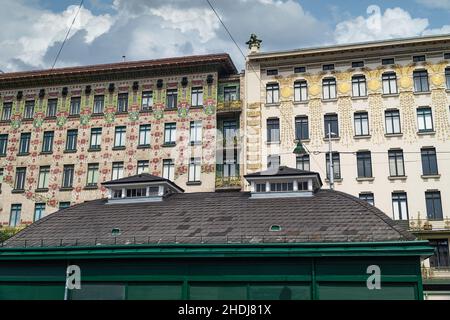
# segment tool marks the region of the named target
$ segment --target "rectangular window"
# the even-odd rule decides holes
[[[169,159],[164,159],[163,162],[163,178],[173,181],[174,179],[174,164],[173,160]]]
[[[91,129],[90,140],[90,149],[93,150],[100,150],[101,148],[101,144],[102,128],[93,128]]]
[[[153,105],[153,92],[151,91],[145,91],[141,93],[143,94],[142,95],[141,110],[144,111],[148,111],[152,109]]]
[[[8,134],[0,134],[0,156],[6,156],[7,151],[8,139]]]
[[[200,181],[201,163],[201,158],[191,158],[189,164],[189,168],[188,181],[191,182],[198,182]]]
[[[30,145],[31,133],[22,133],[20,138],[19,149],[19,154],[24,155],[24,154],[28,154],[29,152]]]
[[[150,124],[146,124],[144,125],[140,125],[139,130],[139,146],[144,147],[148,147],[150,146],[151,136],[151,126]]]
[[[418,125],[419,132],[422,132],[433,131],[433,126],[432,111],[430,107],[422,107],[417,109],[417,113]]]
[[[128,111],[128,93],[119,93],[118,96],[118,110],[117,108],[118,113],[124,113]]]
[[[366,80],[365,76],[361,75],[360,76],[356,76],[352,77],[352,93],[353,97],[364,97],[367,95],[366,84]]]
[[[446,53],[444,53],[444,59],[450,59],[450,52]]]
[[[51,118],[56,117],[57,113],[57,107],[58,99],[48,99],[47,102],[47,111],[46,116]]]
[[[364,67],[364,61],[356,61],[352,62],[352,68],[359,68]]]
[[[9,226],[14,227],[19,226],[21,222],[21,213],[22,205],[20,204],[12,204],[11,206],[10,219]]]
[[[70,202],[60,202],[59,205],[59,210],[60,210],[70,207]]]
[[[33,119],[34,115],[35,100],[30,100],[25,102],[24,115],[24,119]]]
[[[323,71],[327,71],[334,70],[335,68],[334,64],[324,64],[323,67]]]
[[[45,131],[43,137],[42,152],[45,153],[50,153],[53,151],[54,135],[54,131]]]
[[[295,117],[295,125],[296,139],[299,140],[305,140],[309,139],[309,132],[308,117],[306,116]]]
[[[123,177],[123,172],[124,166],[123,162],[113,162],[112,165],[112,180],[114,180],[119,179]]]
[[[94,100],[93,113],[96,114],[102,114],[104,111],[104,95],[96,95],[94,96]]]
[[[228,87],[224,87],[224,102],[234,101],[238,99],[237,88],[236,86],[226,86]]]
[[[97,186],[98,181],[99,177],[99,164],[97,163],[90,163],[92,164],[88,164],[87,176],[87,180],[86,185],[90,187]]]
[[[223,166],[223,176],[226,177],[236,177],[239,175],[238,172],[238,168],[236,163],[236,159],[233,153],[233,158],[229,159],[227,159],[225,158]]]
[[[396,94],[397,92],[397,82],[396,73],[394,72],[387,72],[382,75],[383,94]]]
[[[257,183],[256,186],[256,192],[266,192],[266,184],[264,183]]]
[[[434,255],[429,258],[430,267],[435,268],[448,268],[449,266],[449,246],[448,239],[430,239],[428,240],[430,245],[435,248],[435,250]]]
[[[175,145],[176,141],[176,123],[167,123],[165,124],[164,137],[164,144],[169,145]]]
[[[418,56],[413,56],[413,62],[422,62],[426,61],[426,56],[424,55],[416,55]]]
[[[64,165],[63,168],[63,173],[62,188],[72,188],[73,186],[74,169],[74,165]]]
[[[386,130],[386,134],[400,134],[401,132],[400,119],[400,114],[399,110],[386,110],[385,113]]]
[[[76,151],[77,147],[77,143],[78,131],[77,129],[70,129],[72,130],[67,130],[66,149],[66,151]]]
[[[191,121],[190,124],[190,143],[192,144],[201,143],[202,139],[202,121]]]
[[[302,155],[296,157],[296,168],[302,170],[306,171],[310,171],[310,159],[309,155]]]
[[[191,106],[195,107],[199,107],[203,105],[203,87],[193,87],[191,91]]]
[[[167,89],[166,92],[166,108],[169,109],[176,109],[177,107],[177,96],[178,92],[177,89]]]
[[[423,171],[423,175],[437,175],[438,173],[438,168],[435,148],[422,148],[421,151],[422,167]]]
[[[363,200],[367,202],[372,205],[374,205],[374,194],[372,193],[360,193],[359,195],[359,199]]]
[[[427,218],[430,220],[443,220],[443,216],[440,191],[428,191],[426,192],[425,193],[426,202],[427,214]]]
[[[26,168],[24,167],[20,167],[16,168],[16,173],[14,189],[17,190],[24,190],[25,188],[26,170]]]
[[[322,84],[323,98],[324,100],[335,99],[336,97],[336,80],[333,78],[325,78],[327,79],[323,79]]]
[[[357,173],[359,178],[368,178],[372,177],[371,153],[369,151],[366,151],[362,152],[357,152]]]
[[[7,121],[11,120],[12,112],[12,103],[10,102],[6,103],[4,103],[3,106],[2,114],[1,119],[3,121]]]
[[[124,126],[117,126],[119,127],[115,127],[115,133],[114,148],[125,148],[126,134],[126,127]]]
[[[50,166],[41,166],[39,171],[38,188],[39,189],[48,189],[49,180],[50,174]]]
[[[45,213],[45,209],[46,207],[45,203],[37,203],[35,204],[34,215],[34,222],[38,221],[39,220],[43,217],[44,217]]]
[[[279,119],[267,119],[267,142],[280,142],[280,132]]]
[[[389,166],[390,176],[395,177],[401,176],[405,176],[404,162],[403,151],[401,150],[389,150],[388,152],[388,156]]]
[[[79,115],[81,110],[81,98],[79,97],[73,97],[71,98],[69,114],[70,115],[74,116],[75,115]]]
[[[426,70],[423,70],[419,71],[415,71],[413,72],[414,86],[414,91],[417,92],[427,92],[429,91],[428,74]]]
[[[404,192],[393,192],[392,195],[393,218],[395,220],[408,220],[409,218],[408,209],[407,198],[407,194]]]
[[[368,136],[369,134],[369,128],[368,113],[366,112],[358,112],[354,114],[355,136]]]
[[[285,182],[281,183],[281,182],[279,183],[270,183],[270,191],[273,192],[284,192],[293,191],[293,182]]]
[[[278,155],[269,155],[267,158],[267,168],[270,169],[278,169],[278,168],[280,165],[280,156]]]
[[[324,125],[325,137],[328,138],[329,131],[331,128],[331,137],[339,137],[339,136],[338,115],[334,114],[329,114],[324,116]]]
[[[394,58],[386,58],[382,59],[382,65],[393,65],[395,62]]]
[[[307,89],[307,82],[303,80],[301,81],[296,81],[294,84],[294,101],[299,102],[308,100]]]
[[[266,72],[267,75],[270,76],[278,75],[278,70],[276,69],[268,69]]]
[[[340,161],[340,156],[338,152],[333,152],[332,155],[334,178],[335,179],[339,179],[341,178]],[[326,169],[327,179],[329,179],[330,175],[330,170],[329,165],[330,167],[329,157],[329,153],[326,153]]]
[[[128,198],[145,197],[146,197],[146,194],[147,188],[134,188],[132,189],[127,189],[126,192],[126,197]]]
[[[294,73],[302,73],[306,72],[306,67],[304,66],[298,66],[300,67],[295,67],[294,69]]]
[[[447,89],[450,89],[450,68],[446,68],[445,70],[446,86]]]
[[[137,162],[137,174],[146,173],[150,172],[149,171],[149,160],[140,160],[138,161]]]
[[[279,101],[279,87],[278,83],[271,83],[266,85],[266,102],[267,104],[271,104],[278,103]]]

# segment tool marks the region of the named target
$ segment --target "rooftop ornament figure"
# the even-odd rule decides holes
[[[251,51],[252,52],[258,52],[260,48],[262,41],[263,40],[258,39],[256,35],[252,33],[250,37],[249,41],[246,42],[246,43]]]

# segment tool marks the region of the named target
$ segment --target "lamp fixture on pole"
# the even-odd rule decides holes
[[[308,153],[305,149],[301,141],[302,140],[295,140],[296,145],[293,151],[294,154],[299,155],[307,155]]]

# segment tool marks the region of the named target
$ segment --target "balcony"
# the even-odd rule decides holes
[[[216,176],[215,185],[216,190],[225,191],[230,190],[241,190],[241,177],[239,176],[226,176],[228,177],[220,176]]]
[[[232,101],[224,101],[218,102],[217,107],[217,113],[222,113],[237,112],[241,112],[242,110],[242,101],[240,100],[234,100]]]
[[[442,220],[415,219],[410,219],[409,222],[409,228],[408,228],[410,232],[415,233],[441,232],[448,233],[450,232],[450,219],[447,217]]]
[[[433,283],[444,282],[449,283],[450,281],[450,267],[422,267],[422,278],[424,281],[424,283]]]

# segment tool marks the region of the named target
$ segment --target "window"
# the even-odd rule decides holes
[[[394,58],[386,58],[382,59],[382,65],[393,65],[395,62]]]
[[[234,101],[238,99],[237,88],[236,86],[226,86],[228,87],[224,87],[224,102]]]
[[[57,111],[57,107],[58,99],[48,99],[47,102],[47,111],[46,116],[49,117],[56,117]]]
[[[372,177],[371,153],[371,152],[367,151],[363,151],[365,152],[357,152],[357,170],[358,178],[368,178]]]
[[[131,189],[126,189],[126,197],[128,198],[145,197],[146,197],[146,194],[147,188],[135,188]]]
[[[115,133],[114,148],[125,148],[126,131],[126,127],[124,126],[117,126],[119,127],[115,127]]]
[[[71,99],[70,106],[69,115],[78,115],[80,114],[81,104],[81,98],[79,97],[72,97]]]
[[[421,151],[422,167],[423,171],[423,175],[437,175],[438,173],[438,168],[437,163],[436,152],[435,148],[430,147],[432,148],[422,148]]]
[[[101,142],[102,128],[93,128],[91,129],[90,140],[90,149],[93,150],[100,150],[101,148]]]
[[[308,100],[307,91],[307,81],[303,80],[299,81],[294,82],[294,101],[298,102],[302,101],[306,101]]]
[[[369,128],[368,113],[366,112],[358,112],[354,114],[355,136],[368,136],[369,134]]]
[[[118,113],[124,113],[128,111],[128,93],[122,93],[118,94]]]
[[[267,119],[267,142],[280,142],[280,134],[279,119],[275,119],[277,118],[273,119]]]
[[[150,147],[151,135],[151,126],[150,124],[146,124],[144,125],[140,125],[139,130],[139,146],[143,147],[144,146],[148,147],[149,145]]]
[[[279,183],[270,183],[270,191],[273,192],[284,192],[293,191],[293,182],[285,182],[281,183],[281,182]]]
[[[20,138],[19,149],[19,154],[28,154],[30,145],[31,133],[22,133]]]
[[[364,67],[364,61],[356,61],[352,62],[352,68],[359,68]]]
[[[59,210],[60,210],[70,207],[70,202],[60,202],[59,205]]]
[[[363,200],[367,202],[372,205],[374,205],[374,194],[372,193],[360,193],[359,195],[359,199]]]
[[[223,146],[226,147],[232,147],[236,146],[237,142],[237,124],[235,120],[224,120],[223,123]]]
[[[8,134],[0,134],[0,156],[6,156],[8,140]]]
[[[430,107],[422,107],[417,109],[418,126],[419,132],[426,132],[433,131],[433,125],[432,112]]]
[[[394,220],[408,220],[409,218],[408,209],[407,198],[407,194],[404,192],[395,192],[391,194],[393,195],[392,196],[393,216]]]
[[[141,93],[143,94],[142,95],[141,110],[146,111],[148,111],[152,109],[153,105],[153,92],[151,91],[145,91]]]
[[[99,164],[97,163],[90,163],[92,164],[88,164],[87,176],[87,180],[86,185],[90,187],[97,186],[99,175]]]
[[[443,216],[440,191],[428,191],[426,192],[425,193],[426,202],[427,214],[427,218],[430,220],[443,220]]]
[[[448,53],[444,53],[444,59],[450,59],[450,52]]]
[[[397,92],[397,82],[396,73],[394,72],[386,72],[388,73],[383,73],[382,77],[383,93],[384,94],[396,94]]]
[[[403,151],[401,150],[389,150],[388,152],[388,156],[389,166],[390,176],[395,177],[401,176],[405,176],[404,164]]]
[[[266,192],[266,184],[264,183],[257,183],[256,186],[256,192]]]
[[[1,120],[3,121],[7,121],[11,119],[12,111],[12,103],[8,102],[9,103],[4,103],[3,106],[2,115]]]
[[[137,161],[137,174],[145,173],[149,171],[149,160],[141,160]]]
[[[449,248],[448,239],[429,239],[429,244],[435,248],[435,250],[434,255],[429,258],[430,267],[435,268],[448,268],[449,266]]]
[[[190,143],[192,144],[201,143],[202,139],[202,121],[191,121],[190,124]]]
[[[52,131],[45,131],[43,137],[42,152],[45,153],[51,153],[53,149],[54,136],[54,132]]]
[[[173,181],[174,179],[174,165],[173,160],[169,159],[165,159],[164,161],[163,159],[163,178]]]
[[[112,165],[112,180],[114,180],[119,179],[123,177],[123,170],[124,166],[123,162],[113,162]]]
[[[94,100],[93,113],[96,114],[102,114],[104,111],[104,95],[96,95],[94,96]]]
[[[41,166],[39,170],[38,189],[48,189],[49,178],[50,174],[50,166]]]
[[[200,181],[201,163],[201,159],[199,158],[191,158],[189,164],[189,168],[188,181],[191,182],[198,182]]]
[[[16,171],[15,184],[14,189],[17,190],[24,190],[25,188],[26,170],[26,168],[24,167],[19,167],[15,169],[17,170]]]
[[[11,227],[15,227],[20,225],[21,221],[21,213],[22,205],[20,204],[13,204],[11,205],[10,220],[9,224]]]
[[[267,75],[269,76],[278,75],[278,70],[276,69],[268,69],[266,72]]]
[[[327,71],[334,70],[335,68],[334,64],[326,64],[324,65],[323,66],[323,71]]]
[[[34,100],[30,100],[25,102],[24,115],[24,119],[32,119],[34,116],[34,110],[35,102]]]
[[[400,119],[400,115],[399,110],[386,110],[385,113],[386,130],[386,134],[400,134],[401,132]]]
[[[309,155],[301,155],[296,157],[296,168],[301,170],[310,171],[310,159]]]
[[[325,137],[328,138],[329,131],[331,128],[331,137],[339,137],[338,117],[338,115],[334,114],[329,114],[324,116],[324,121]]]
[[[202,106],[203,104],[203,88],[201,87],[193,87],[191,91],[191,106],[196,107]]]
[[[278,83],[271,83],[266,85],[266,102],[267,104],[271,104],[278,103],[279,101],[279,87]]]
[[[450,89],[450,68],[446,68],[445,71],[446,85],[447,89]]]
[[[176,123],[167,123],[165,124],[164,137],[164,144],[167,145],[175,145],[176,141]]]
[[[63,168],[63,173],[62,188],[72,188],[73,186],[74,167],[74,165],[64,165]]]
[[[322,83],[323,99],[327,100],[328,99],[335,99],[336,97],[336,80],[333,78],[327,78],[323,79]]]
[[[422,62],[426,61],[426,56],[424,55],[416,55],[418,56],[413,56],[413,62]]]
[[[366,84],[366,80],[365,76],[361,75],[357,75],[359,76],[353,76],[352,79],[352,93],[353,97],[363,97],[367,95]]]
[[[34,222],[35,222],[41,219],[45,214],[45,210],[46,206],[45,203],[37,203],[35,204],[34,215]]]
[[[267,158],[267,168],[270,169],[278,169],[278,168],[280,165],[280,156],[278,155],[269,155]]]
[[[234,177],[238,176],[238,172],[237,168],[236,159],[233,152],[233,158],[224,160],[223,169],[223,176],[226,177]]]
[[[417,92],[428,92],[429,90],[428,78],[428,74],[426,70],[421,70],[419,71],[415,71],[413,72],[414,86],[414,91]]]
[[[167,103],[166,108],[171,109],[175,109],[177,106],[177,89],[167,89],[166,94]]]
[[[305,140],[309,139],[309,132],[308,117],[306,116],[295,117],[295,125],[296,139],[299,140]]]
[[[77,145],[78,130],[76,129],[72,129],[67,131],[66,150],[67,151],[76,151]]]
[[[294,73],[302,73],[306,72],[306,67],[302,66],[298,67],[295,67],[294,69]]]
[[[335,179],[341,179],[340,160],[340,156],[338,152],[333,152],[332,155],[334,178]],[[329,158],[329,153],[326,153],[326,169],[327,179],[329,179],[330,175],[330,170],[329,166],[330,166]]]

